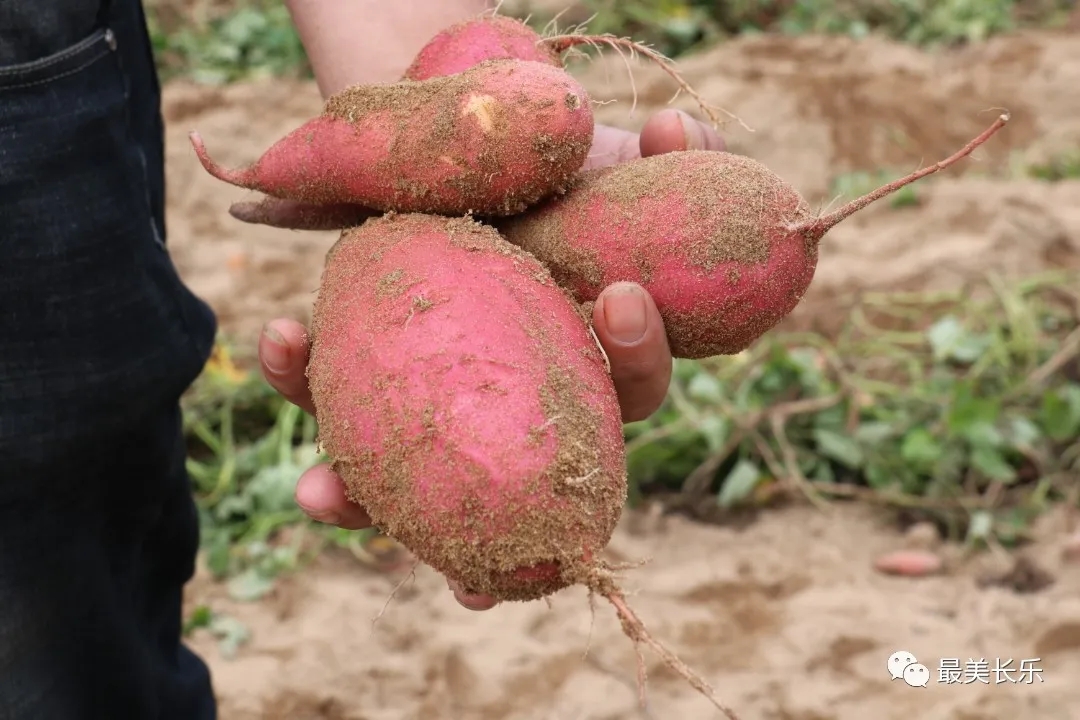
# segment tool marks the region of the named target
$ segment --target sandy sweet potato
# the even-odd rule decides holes
[[[828,230],[863,207],[920,178],[950,166],[973,151],[1009,120],[1003,114],[984,132],[951,157],[884,186],[824,216],[816,217],[804,197],[757,160],[725,152],[697,151],[676,152],[584,172],[570,191],[516,216],[496,221],[503,235],[544,262],[561,285],[570,289],[579,302],[593,301],[606,286],[617,281],[636,281],[652,294],[664,321],[674,357],[697,358],[741,352],[795,308],[811,283],[817,266],[819,242]]]
[[[521,20],[505,16],[486,14],[453,25],[440,32],[420,50],[403,76],[408,79],[419,80],[459,73],[487,60],[498,59],[518,59],[535,61],[562,68],[560,53],[542,42],[542,37]]]
[[[620,517],[627,492],[621,413],[606,361],[579,308],[536,259],[504,240],[494,228],[466,218],[387,214],[345,231],[329,254],[313,316],[308,373],[323,445],[350,498],[364,507],[379,528],[405,545],[421,560],[472,591],[508,601],[538,599],[577,583],[608,599],[633,642],[646,644],[733,720],[738,717],[716,699],[708,685],[651,636],[626,601],[610,565],[600,557]],[[639,655],[639,678],[644,693],[644,662]]]
[[[210,158],[199,134],[193,132],[190,139],[205,170],[225,182],[279,198],[311,205],[357,204],[376,211],[419,212],[450,215],[474,213],[495,216],[513,214],[563,189],[574,173],[582,167],[592,142],[593,115],[586,91],[566,71],[541,63],[518,60],[489,60],[456,75],[382,85],[361,85],[348,88],[329,98],[322,114],[280,139],[252,166],[237,170],[224,169]]]
[[[578,308],[535,259],[503,240],[493,228],[462,218],[390,214],[345,231],[329,255],[313,317],[309,374],[322,443],[353,496],[388,533],[412,549],[418,558],[475,591],[510,600],[535,599],[587,578],[609,539],[627,496],[620,409],[604,360]]]

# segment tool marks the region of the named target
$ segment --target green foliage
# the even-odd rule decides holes
[[[1015,519],[1029,517],[1080,482],[1080,370],[1065,371],[1080,353],[1079,296],[1073,295],[1074,306],[1059,300],[1079,284],[1076,277],[1035,278],[1011,289],[992,277],[985,286],[990,299],[974,300],[971,288],[937,297],[869,295],[854,311],[842,334],[833,343],[817,335],[774,333],[740,356],[698,362],[678,361],[666,404],[649,420],[627,426],[628,460],[635,498],[654,492],[700,495],[710,491],[722,507],[755,502],[770,485],[793,489],[812,495],[854,496],[917,510],[955,533],[970,533],[977,516],[1001,542],[1014,542],[1022,531]]]
[[[315,441],[316,427],[314,419],[280,397],[259,375],[236,368],[225,345],[220,345],[201,376],[183,399],[184,425],[189,447],[187,467],[193,480],[200,513],[202,544],[209,570],[218,578],[228,579],[230,595],[239,600],[257,599],[271,589],[278,574],[293,569],[328,542],[349,546],[372,533],[355,533],[346,538],[337,529],[311,523],[295,503],[293,494],[297,480],[306,469],[327,459],[318,451]]]
[[[185,15],[169,17],[168,6],[161,3],[150,3],[147,8],[148,24],[160,73],[165,80],[181,74],[203,84],[223,84],[247,77],[268,76],[311,77],[311,71],[305,51],[284,3],[259,0],[243,0],[227,5],[203,22],[194,22]]]
[[[832,182],[831,193],[841,203],[855,199],[907,174],[903,172],[890,172],[882,170],[876,172],[858,171],[840,175]],[[890,206],[896,209],[918,205],[919,201],[919,194],[918,185],[910,184],[901,188],[889,196],[886,200]]]
[[[595,17],[589,24],[590,31],[633,36],[636,40],[648,42],[671,57],[723,38],[740,34],[778,32],[787,34],[832,33],[861,37],[874,33],[921,45],[977,42],[995,34],[1032,26],[1061,26],[1073,4],[1073,0],[1040,0],[1034,3],[1017,0],[731,0],[724,2],[709,0],[663,0],[627,2],[620,0],[585,0],[583,4]]]
[[[975,542],[1022,542],[1029,521],[1051,503],[1077,494],[1080,469],[1080,277],[1057,273],[1008,286],[992,277],[982,286],[934,296],[869,294],[855,307],[842,333],[834,340],[810,333],[772,333],[740,356],[676,362],[666,403],[650,419],[625,426],[632,504],[649,495],[708,502],[721,509],[759,507],[779,494],[802,493],[817,501],[833,496],[883,503],[935,521],[949,534]],[[297,568],[329,545],[345,548],[367,563],[378,553],[374,531],[352,532],[311,522],[296,506],[292,494],[301,472],[324,459],[315,446],[315,421],[281,398],[256,374],[233,365],[226,346],[222,344],[183,401],[190,470],[200,511],[206,561],[236,600],[254,600],[271,590],[280,574]],[[186,633],[202,627],[218,638],[225,653],[232,652],[248,638],[245,627],[202,606],[187,619]]]
[[[1027,168],[1028,175],[1034,178],[1051,182],[1080,179],[1080,148],[1057,155],[1047,162],[1035,164]]]
[[[240,647],[250,639],[250,630],[238,620],[227,615],[217,613],[208,606],[201,605],[194,608],[183,624],[182,630],[184,637],[189,636],[197,630],[206,629],[218,640],[220,653],[226,658],[232,658]]]
[[[1061,26],[1076,0],[880,0],[731,0],[722,3],[709,0],[583,0],[584,18],[590,16],[588,32],[631,36],[672,57],[738,34],[776,32],[788,34],[837,33],[860,37],[874,32],[911,43],[924,44],[975,42],[995,34],[1029,26]],[[284,3],[253,0],[147,0],[147,16],[156,56],[163,79],[184,76],[205,84],[220,84],[251,76],[312,76],[307,57]],[[532,23],[539,28],[553,18],[534,13]],[[192,5],[209,8],[196,12]]]

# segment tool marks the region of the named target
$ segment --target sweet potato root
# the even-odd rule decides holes
[[[460,74],[421,81],[351,87],[329,98],[323,113],[276,142],[253,166],[239,170],[224,169],[210,158],[198,132],[190,136],[200,162],[209,173],[226,182],[279,198],[312,205],[355,204],[377,211],[420,212],[449,215],[480,214],[498,216],[516,213],[562,189],[587,158],[593,135],[593,114],[585,90],[567,73],[551,65],[519,60],[485,61]]]

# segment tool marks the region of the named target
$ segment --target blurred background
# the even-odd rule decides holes
[[[955,152],[1007,106],[1013,121],[971,157],[870,207],[833,230],[823,243],[816,280],[795,314],[744,354],[698,362],[678,361],[666,403],[650,420],[626,425],[631,504],[609,551],[614,558],[648,563],[625,574],[644,622],[748,720],[989,719],[1075,720],[1080,660],[1080,541],[1074,516],[1080,497],[1080,24],[1075,0],[909,0],[555,1],[505,2],[499,9],[549,33],[585,23],[589,32],[632,37],[671,57],[697,92],[746,121],[721,128],[732,151],[762,160],[822,210]],[[197,128],[223,165],[244,165],[322,107],[304,51],[280,1],[146,0],[161,75],[168,134],[168,240],[183,278],[220,316],[221,334],[215,355],[185,399],[189,460],[203,519],[204,554],[186,606],[189,641],[212,662],[224,718],[587,720],[712,717],[708,704],[650,656],[650,706],[637,708],[633,649],[604,603],[592,617],[584,592],[566,591],[553,601],[471,613],[455,605],[443,582],[385,536],[329,529],[303,520],[291,493],[301,471],[319,460],[315,422],[268,389],[252,360],[258,331],[273,316],[307,321],[332,233],[287,231],[238,223],[226,209],[249,194],[206,176],[191,151],[186,132]],[[598,121],[632,130],[669,103],[695,114],[697,108],[662,71],[641,58],[629,63],[607,51],[568,64],[596,101]],[[940,658],[1039,660],[1041,681],[938,684]],[[910,651],[932,671],[928,690],[890,682],[885,660],[896,650]]]

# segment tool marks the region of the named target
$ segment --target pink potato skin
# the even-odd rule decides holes
[[[406,79],[423,80],[433,77],[455,74],[468,69],[485,60],[498,59],[518,59],[535,61],[561,67],[560,55],[539,42],[543,39],[526,24],[517,19],[504,16],[486,16],[457,23],[440,32],[421,49],[404,75]]]
[[[739,353],[794,309],[813,279],[817,261],[817,243],[785,227],[809,217],[807,204],[796,192],[756,161],[727,153],[690,151],[663,155],[583,173],[582,180],[565,195],[497,223],[504,236],[546,263],[556,280],[571,291],[579,302],[593,301],[606,286],[617,281],[637,281],[650,293],[662,314],[674,357],[697,358]],[[739,256],[748,230],[758,238],[759,248],[752,260]]]
[[[240,170],[223,170],[209,158],[197,133],[191,139],[206,170],[226,182],[274,197],[317,205],[356,204],[378,211],[417,212],[451,215],[477,214],[497,216],[519,212],[563,188],[584,163],[592,141],[594,118],[586,91],[573,77],[559,68],[531,61],[497,60],[484,62],[459,75],[390,85],[356,86],[331,97],[322,115],[312,119],[277,142],[251,167]]]
[[[308,370],[323,444],[355,500],[366,508],[375,523],[412,550],[418,558],[468,588],[507,600],[532,600],[579,581],[609,541],[626,498],[625,462],[620,409],[606,365],[579,311],[538,262],[500,238],[495,230],[470,219],[390,214],[346,231],[329,254],[312,324],[312,351]]]

